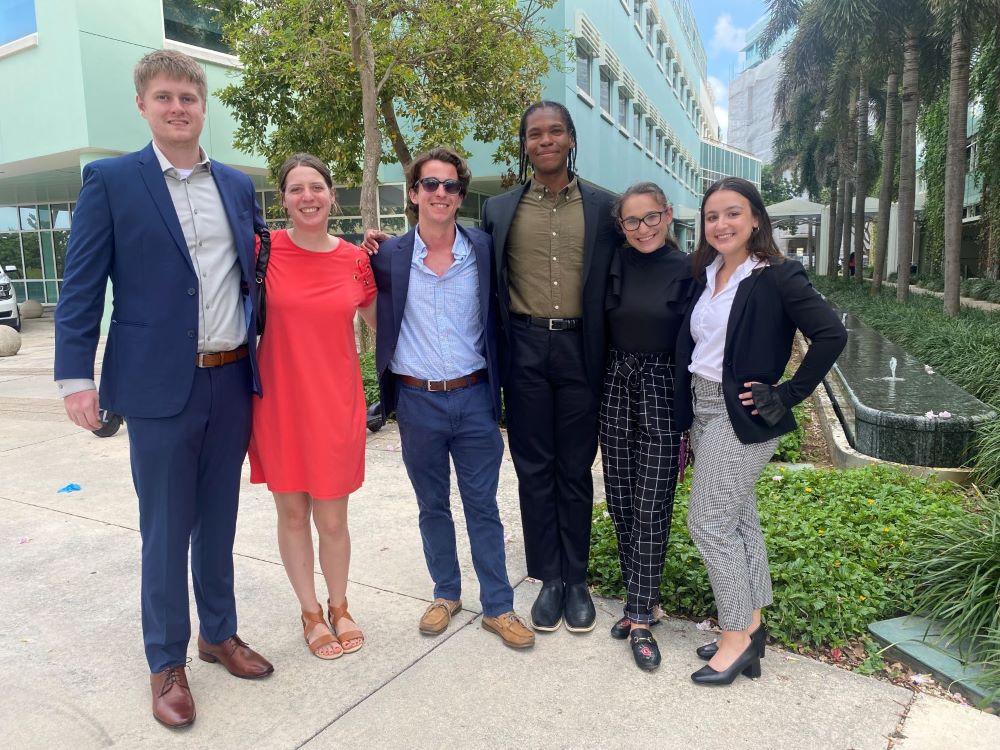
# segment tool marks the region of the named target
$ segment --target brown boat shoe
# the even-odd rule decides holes
[[[521,649],[533,647],[535,639],[534,633],[528,628],[523,619],[512,610],[495,617],[482,617],[482,628],[498,635],[508,647]]]
[[[429,635],[438,635],[444,632],[447,628],[453,615],[461,611],[462,607],[461,600],[449,600],[437,597],[426,609],[419,622],[419,632]]]

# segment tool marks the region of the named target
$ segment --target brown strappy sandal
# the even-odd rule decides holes
[[[301,619],[303,627],[304,637],[312,654],[323,660],[332,660],[340,657],[344,654],[344,650],[338,639],[333,634],[326,632],[310,640],[310,636],[316,632],[316,628],[321,626],[327,630],[327,625],[321,608],[315,612],[302,612]],[[336,644],[340,649],[331,654],[320,653],[320,649],[331,644]]]
[[[348,603],[345,597],[343,605],[336,607],[332,605],[328,598],[328,614],[333,631],[345,654],[353,653],[360,649],[364,644],[364,635],[362,631],[358,629],[350,630],[343,633],[338,632],[336,628],[336,622],[341,619],[347,619],[354,622],[353,618],[348,611]],[[361,642],[350,648],[345,645],[348,641],[360,639]]]

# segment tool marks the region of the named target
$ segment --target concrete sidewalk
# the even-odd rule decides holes
[[[1000,746],[1000,719],[770,648],[761,679],[714,690],[693,685],[687,676],[701,665],[693,648],[711,637],[684,620],[668,620],[654,631],[665,657],[659,672],[646,674],[634,667],[627,645],[606,635],[620,612],[620,602],[598,599],[598,626],[592,634],[540,633],[534,650],[513,652],[480,627],[476,582],[456,496],[466,607],[441,638],[421,637],[415,624],[432,595],[418,534],[416,505],[400,457],[398,436],[391,425],[369,439],[366,485],[350,500],[353,549],[349,605],[369,640],[360,652],[326,663],[311,656],[303,643],[296,602],[282,568],[275,541],[273,503],[268,491],[245,481],[235,550],[240,634],[276,664],[275,675],[263,681],[238,681],[217,665],[202,663],[191,646],[190,680],[199,716],[192,728],[170,732],[150,718],[148,680],[139,624],[139,542],[137,509],[129,474],[127,430],[102,440],[67,423],[51,382],[52,323],[46,319],[26,321],[21,354],[0,360],[0,601],[0,663],[4,664],[5,694],[0,703],[0,739],[9,748],[186,747],[190,748],[491,747],[598,747],[855,748],[995,748]],[[526,577],[513,466],[504,460],[498,501],[508,537],[508,566],[519,612],[526,614],[539,585]],[[74,481],[80,492],[59,495],[56,490]]]

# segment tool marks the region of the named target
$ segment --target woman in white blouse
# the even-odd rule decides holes
[[[716,601],[721,638],[696,650],[709,663],[691,676],[699,684],[730,684],[740,674],[758,678],[767,632],[761,621],[761,609],[773,601],[766,549],[757,512],[755,482],[776,448],[780,435],[796,428],[791,408],[809,395],[832,366],[845,345],[847,334],[837,316],[810,284],[801,264],[783,257],[774,242],[771,223],[757,188],[746,180],[728,176],[710,186],[702,201],[700,241],[693,258],[694,300],[678,340],[676,414],[680,429],[689,428],[695,463],[688,514],[689,531],[704,560]],[[778,385],[790,356],[795,329],[800,329],[811,341],[810,349],[792,378]]]

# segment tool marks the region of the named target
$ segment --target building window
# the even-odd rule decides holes
[[[646,131],[645,148],[650,151],[652,150],[653,132],[654,128],[651,122],[647,121],[646,126]]]
[[[641,11],[643,3],[643,0],[634,0],[633,5],[633,12],[635,17],[635,21],[637,24],[640,23],[641,17]]]
[[[620,127],[628,129],[628,96],[623,88],[619,87],[618,94],[618,123]]]
[[[14,292],[19,302],[32,298],[42,303],[53,304],[58,300],[60,281],[63,275],[65,252],[68,241],[71,209],[71,204],[13,205],[0,206],[0,267],[14,265],[18,272],[11,274]]]
[[[641,137],[641,124],[642,112],[638,105],[635,105],[633,115],[633,126],[632,133],[637,142]]]
[[[602,109],[609,114],[611,114],[611,97],[612,81],[609,73],[602,69],[600,72],[600,105]]]
[[[576,81],[578,89],[589,96],[591,92],[591,75],[592,59],[586,49],[581,45],[577,43],[576,54]]]
[[[652,48],[654,36],[655,23],[652,11],[647,11],[646,26],[646,34],[645,38],[647,44]]]
[[[659,160],[662,154],[662,142],[663,138],[659,131],[656,136],[656,145],[654,153]]]
[[[221,24],[215,20],[215,10],[198,4],[195,0],[162,0],[164,23],[164,34],[166,39],[231,55],[233,50],[223,41]]]
[[[33,34],[37,32],[34,0],[0,0],[0,46]]]

